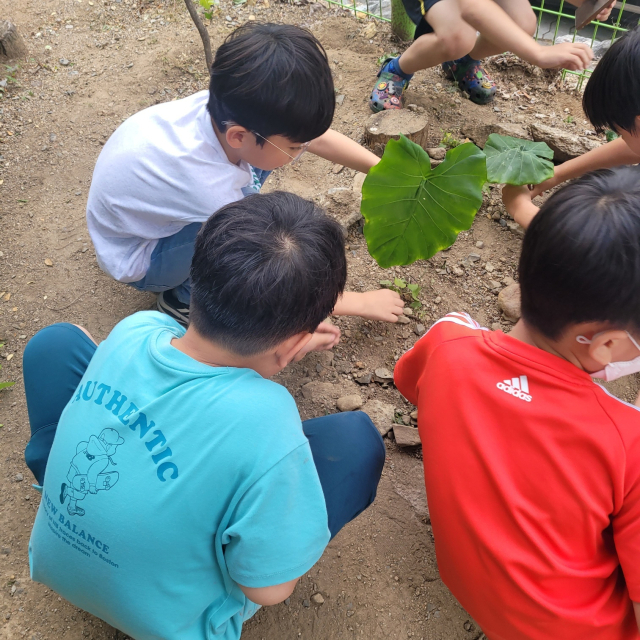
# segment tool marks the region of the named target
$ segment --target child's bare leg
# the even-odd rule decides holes
[[[531,7],[529,0],[494,0],[509,16],[514,22],[528,34],[533,37],[535,34],[537,26],[537,19]],[[496,55],[504,52],[503,47],[490,41],[486,36],[480,34],[473,49],[470,54],[472,58],[479,60],[492,55]]]
[[[460,58],[470,52],[476,42],[476,30],[462,19],[458,0],[442,0],[434,5],[427,13],[425,18],[435,31],[420,37],[401,55],[399,62],[402,71],[408,74],[438,65],[446,61]]]

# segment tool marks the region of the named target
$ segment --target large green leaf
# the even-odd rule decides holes
[[[482,186],[486,180],[485,156],[473,143],[466,143],[448,151],[444,161],[432,171],[428,154],[419,146],[402,136],[399,140],[390,140],[379,163],[370,170],[363,184],[361,210],[365,220],[364,232],[369,251],[381,267],[410,264],[419,259],[428,259],[439,251],[452,245],[460,231],[469,229],[478,210],[482,204]]]
[[[554,173],[554,166],[552,161],[554,153],[546,143],[527,140],[495,134],[491,134],[488,138],[484,148],[487,159],[487,171],[488,181],[494,183],[515,185],[538,184],[552,177]]]

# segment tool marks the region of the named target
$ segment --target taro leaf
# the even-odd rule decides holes
[[[486,180],[485,154],[472,143],[466,143],[448,151],[445,160],[432,171],[429,155],[420,147],[402,135],[399,140],[390,140],[379,163],[370,170],[363,184],[361,211],[365,219],[364,233],[370,253],[382,268],[410,264],[419,259],[428,259],[439,251],[452,245],[459,232],[470,228],[475,215],[482,204],[482,186]]]
[[[554,166],[552,162],[554,153],[546,143],[527,140],[495,134],[491,134],[488,138],[484,148],[487,159],[487,178],[489,182],[494,183],[515,185],[538,184],[554,176]]]

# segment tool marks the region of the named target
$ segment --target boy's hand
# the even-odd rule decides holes
[[[544,68],[564,68],[574,71],[580,71],[586,69],[593,57],[593,52],[586,44],[578,43],[563,43],[551,46],[539,46],[537,54],[532,62],[537,66]]]
[[[532,199],[552,189],[562,182],[562,180],[558,180],[557,176],[555,176],[537,185],[529,185],[529,197]]]
[[[502,190],[502,197],[504,205],[507,211],[513,218],[516,222],[526,229],[539,210],[531,201],[530,191],[526,185],[520,186],[505,185]]]
[[[609,17],[615,4],[615,0],[613,0],[609,5],[601,10],[597,15],[595,19],[596,20],[601,22],[607,20]]]
[[[358,315],[369,320],[377,320],[395,323],[400,315],[403,315],[404,302],[398,293],[387,289],[381,289],[360,294],[360,310]]]
[[[296,355],[292,361],[299,362],[309,351],[318,351],[329,350],[338,344],[341,335],[338,327],[327,322],[322,322],[313,334],[311,338],[307,343]]]

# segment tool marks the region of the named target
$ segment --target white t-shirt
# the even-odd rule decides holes
[[[87,222],[100,267],[121,282],[134,282],[144,277],[149,267],[151,254],[160,238],[176,234],[187,224],[206,221],[218,208],[243,198],[242,189],[253,184],[253,176],[250,166],[245,162],[235,165],[229,161],[215,134],[206,106],[210,92],[203,91],[183,99],[154,106],[137,113],[125,121],[112,135],[101,152],[94,170],[87,206]]]

